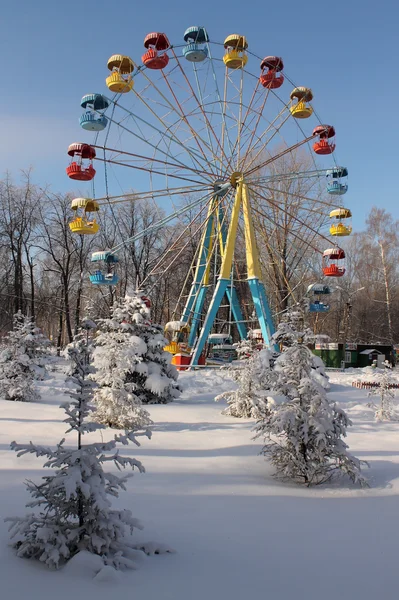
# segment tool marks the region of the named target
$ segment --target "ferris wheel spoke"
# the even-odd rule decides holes
[[[103,149],[115,153],[115,158],[122,155],[131,157],[139,160],[143,160],[152,165],[152,163],[156,163],[170,167],[174,167],[178,169],[182,169],[182,165],[168,161],[163,160],[138,154],[106,147],[99,146],[93,145],[93,147]],[[202,170],[193,169],[190,167],[184,166],[184,170],[201,176],[206,175],[212,180],[212,173],[208,173]],[[129,160],[125,160],[123,164],[128,164]],[[133,164],[128,166],[134,166]]]
[[[200,210],[197,214],[189,223],[163,256],[158,262],[150,274],[146,278],[143,283],[144,284],[151,276],[155,276],[157,269],[159,269],[169,254],[176,251],[177,244],[185,237],[187,232],[189,232],[194,222],[198,219],[213,200],[212,196],[208,201]],[[183,252],[191,242],[193,237],[206,228],[209,219],[205,219],[196,229],[191,236],[187,236],[188,238],[186,242],[175,255],[172,260],[161,272],[162,275],[167,272],[176,262]]]
[[[248,154],[252,146],[253,141],[257,133],[257,129],[270,92],[268,88],[263,101],[263,102],[257,116],[256,122],[254,127],[252,128],[250,140],[247,144],[247,148],[243,159],[241,169],[243,169],[245,165]],[[252,97],[243,122],[243,128],[245,127],[252,103],[254,99],[260,83],[260,81],[258,78],[255,90]]]
[[[230,75],[229,67],[225,67],[223,102],[223,124],[221,134],[221,147],[224,153],[225,142],[225,138],[230,140],[229,132],[231,128],[235,133],[235,142],[233,146],[229,145],[230,157],[226,159],[226,155],[222,153],[220,158],[221,164],[225,161],[222,173],[223,179],[230,172],[237,156],[237,149],[239,148],[241,135],[240,128],[240,123],[242,111],[242,85],[243,69],[240,69],[240,86],[238,89]],[[229,99],[229,89],[235,89],[235,95]],[[238,116],[233,110],[233,105],[238,111]],[[229,115],[226,107],[229,107]],[[230,126],[228,123],[230,120]]]
[[[315,246],[310,242],[306,240],[293,231],[291,229],[290,234],[290,235],[302,242],[305,246],[309,247],[316,252],[322,254],[322,252]],[[257,208],[253,207],[254,212],[272,223],[280,230],[282,229],[282,225],[277,222],[273,219],[271,218],[269,214],[265,213]]]
[[[201,136],[199,135],[198,130],[193,129],[192,125],[187,118],[179,101],[171,86],[169,80],[163,72],[165,82],[171,93],[180,111],[181,117],[186,124],[189,128],[193,136],[193,138],[197,144],[204,158],[208,163],[209,167],[209,160],[207,156],[204,151],[204,145],[214,157],[213,150]],[[196,100],[196,97],[192,89],[193,96]]]
[[[253,188],[250,188],[252,193],[256,196],[263,200],[265,200],[275,208],[284,213],[293,219],[297,222],[303,227],[319,236],[322,239],[330,244],[330,240],[310,225],[286,209],[275,203],[269,198],[265,198],[257,191]],[[255,209],[261,214],[265,217],[268,218],[266,213],[261,212],[259,209]],[[280,225],[277,222],[276,225]]]
[[[243,91],[244,73],[245,73],[244,69],[241,69],[240,85],[239,94],[239,110],[237,127],[236,150],[237,155],[236,166],[236,170],[238,171],[240,167],[240,159],[241,145],[242,123],[242,119],[243,97]]]
[[[101,198],[95,198],[99,205],[123,203],[131,202],[149,199],[163,198],[166,195],[171,196],[175,195],[180,196],[191,193],[203,192],[207,189],[209,189],[209,184],[197,186],[198,187],[192,185],[174,188],[172,187],[145,192],[137,192],[121,194],[122,195],[99,197]]]
[[[172,141],[184,149],[190,156],[192,160],[196,163],[197,167],[203,166],[203,157],[192,150],[189,146],[184,144],[173,132],[170,125],[167,125],[162,117],[155,111],[152,108],[146,101],[141,94],[137,94],[137,92],[135,92],[137,96],[140,100],[147,108],[156,119],[160,122],[164,129],[164,132],[168,132],[171,141]],[[207,162],[204,163],[207,164]]]
[[[313,134],[303,140],[287,148],[281,152],[273,156],[250,170],[245,172],[246,176],[250,175],[255,172],[259,171],[262,168],[270,164],[287,154],[307,143],[313,139]]]
[[[135,165],[131,165],[124,162],[116,161],[111,159],[107,159],[96,157],[96,160],[106,163],[113,164],[147,172],[151,174],[155,174],[165,176],[165,173],[161,171],[157,171],[151,168],[147,168],[142,166]],[[169,172],[168,177],[190,182],[200,186],[204,183],[203,182],[195,180],[175,174]]]
[[[144,135],[142,136],[139,135],[119,122],[111,120],[111,122],[114,122],[118,127],[131,134],[145,144],[152,148],[156,151],[158,151],[167,157],[169,157],[169,154],[161,149],[156,145],[155,145],[148,139]],[[177,159],[174,159],[180,164],[180,168],[187,168],[185,163],[182,162]],[[120,149],[116,152],[120,153]],[[131,111],[126,111],[129,112]]]
[[[179,145],[191,158],[198,165],[196,166],[203,170],[204,164],[208,166],[208,161],[194,151],[186,145],[178,138],[170,132],[170,127],[164,125],[165,129],[162,131],[146,120],[140,117],[131,111],[120,105],[118,105],[121,109],[131,116],[133,120],[141,122],[152,130],[158,135],[159,141],[158,145],[153,144],[146,138],[145,134],[139,135],[121,123],[109,117],[108,119],[124,130],[131,134],[142,142],[152,147],[152,148],[166,156],[170,155],[158,146],[161,140],[165,137]],[[185,169],[187,165],[183,162],[175,158]]]
[[[205,164],[209,166],[209,160],[204,151],[203,147],[200,142],[213,154],[213,150],[208,145],[199,134],[197,130],[193,128],[188,119],[171,86],[168,78],[170,74],[166,75],[162,69],[162,77],[164,82],[172,95],[173,99],[176,104],[171,103],[156,83],[146,75],[144,71],[142,71],[143,76],[162,98],[166,103],[169,108],[179,119],[184,121],[188,127],[192,135],[192,138],[196,143],[200,151],[201,160],[204,160]],[[177,63],[173,70],[177,68],[182,69],[176,55],[175,56]],[[191,87],[191,92],[194,98],[196,99],[194,92]],[[147,107],[152,111],[151,107],[149,107],[148,103],[145,103]],[[141,94],[137,96],[144,101]],[[179,110],[177,110],[176,106],[177,105]],[[195,154],[198,156],[197,151]]]
[[[293,232],[295,227],[299,230],[303,230],[304,226],[307,230],[311,229],[316,232],[317,230],[317,235],[324,237],[319,230],[325,223],[325,219],[321,218],[323,214],[319,212],[305,210],[304,212],[306,213],[310,212],[318,217],[318,219],[312,219],[312,228],[309,227],[307,223],[303,219],[308,215],[301,213],[302,219],[297,214],[290,212],[285,208],[280,205],[276,205],[272,200],[268,199],[267,201],[267,207],[272,210],[278,207],[278,210],[272,213],[279,224],[282,229],[286,228],[289,224]],[[278,221],[280,215],[284,216],[284,223]],[[298,208],[294,206],[293,208]]]
[[[272,188],[268,185],[262,185],[255,183],[256,187],[257,187],[268,192],[277,193],[282,195],[286,195],[294,197],[300,200],[308,201],[314,204],[317,204],[331,208],[331,207],[340,208],[340,204],[335,204],[332,202],[323,201],[318,198],[314,198],[300,194],[296,192],[292,192],[285,190],[281,190],[277,188]],[[249,184],[254,185],[253,180]],[[312,208],[308,210],[313,210]]]
[[[278,126],[275,126],[276,121],[283,116],[288,108],[288,104],[279,114],[259,136],[255,133],[257,141],[248,153],[253,152],[254,154],[250,161],[248,165],[244,165],[248,170],[262,154],[265,150],[269,144],[280,131],[284,125],[290,118],[290,112],[286,115]],[[272,129],[274,129],[273,133],[264,141],[264,136]]]
[[[240,149],[238,149],[238,157],[237,170],[242,170],[242,169],[247,157],[249,149],[256,134],[257,128],[267,101],[270,89],[268,90],[259,109],[254,109],[253,107],[260,83],[259,78],[256,85],[249,103],[246,107],[246,111],[243,119],[239,116],[239,134],[237,137],[229,162],[227,171],[231,168],[231,164],[233,160],[235,151],[239,145],[242,148],[246,147],[244,158],[240,161],[239,159]],[[242,141],[243,135],[246,129],[248,129],[249,135],[249,140]],[[242,90],[240,90],[240,105],[242,105]],[[246,121],[251,114],[251,118],[249,123]],[[255,118],[256,122],[253,127],[252,122]]]
[[[162,69],[162,77],[172,95],[173,98],[180,110],[177,110],[175,105],[168,99],[156,83],[146,75],[145,71],[140,71],[148,82],[162,98],[165,102],[171,111],[176,115],[179,120],[184,119],[193,135],[193,139],[195,139],[202,155],[202,160],[203,158],[207,164],[208,159],[204,153],[203,149],[196,139],[196,133],[191,126],[185,119],[186,119],[184,112],[173,91],[168,80],[169,73],[167,77]],[[148,109],[152,112],[154,112],[148,104],[144,100],[141,94],[137,94],[138,98],[145,103]],[[155,114],[156,118],[160,118],[159,115]],[[173,68],[176,69],[177,65]]]
[[[316,169],[318,170],[302,171],[269,175],[260,177],[255,181],[264,183],[271,182],[273,183],[281,181],[295,180],[313,178],[318,178],[321,176],[326,176],[329,169]]]
[[[116,252],[125,246],[137,241],[149,233],[155,232],[171,222],[176,219],[198,206],[203,202],[207,201],[211,198],[214,193],[213,189],[211,192],[192,202],[177,211],[175,211],[151,226],[141,231],[132,237],[122,241],[121,243],[114,247],[111,251]]]
[[[176,60],[181,73],[183,76],[192,94],[194,99],[204,118],[206,124],[213,136],[215,140],[217,145],[220,149],[222,153],[224,160],[227,161],[228,159],[222,146],[209,120],[202,104],[198,99],[185,71],[182,67],[178,57],[172,47],[172,52]],[[217,153],[214,156],[215,160],[217,157]]]
[[[208,41],[207,46],[209,58],[212,66],[212,72],[215,85],[217,101],[219,105],[220,109],[222,122],[221,137],[221,147],[224,148],[224,137],[226,130],[226,123],[225,104],[225,95],[223,101],[220,92],[217,76],[215,70],[215,65],[214,61],[212,57],[211,45]],[[227,131],[226,137],[229,150],[231,156],[233,154],[232,143],[229,136]],[[220,159],[222,166],[222,155]]]
[[[193,63],[193,70],[195,78],[198,94],[200,100],[201,106],[204,106],[204,99],[199,80],[197,67],[195,63]],[[215,153],[212,141],[211,133],[208,126],[207,130],[207,134],[209,145],[210,149],[211,147],[212,156],[215,156]]]

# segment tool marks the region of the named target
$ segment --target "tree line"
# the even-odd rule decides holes
[[[0,247],[2,275],[0,279],[0,334],[4,334],[12,328],[13,315],[19,311],[32,317],[59,349],[71,342],[84,316],[107,317],[116,296],[124,296],[127,291],[140,288],[151,298],[153,321],[163,323],[178,318],[190,285],[196,251],[201,233],[191,214],[159,230],[145,233],[137,242],[127,244],[120,249],[118,269],[119,281],[117,288],[92,286],[87,274],[96,270],[90,259],[92,251],[111,248],[147,229],[165,215],[152,200],[137,198],[133,201],[101,204],[101,230],[94,236],[72,234],[68,225],[73,216],[70,206],[73,197],[69,194],[56,194],[31,182],[30,173],[25,173],[21,183],[16,185],[8,175],[0,181]],[[373,207],[367,218],[365,230],[338,241],[347,254],[347,273],[344,278],[330,280],[333,291],[329,299],[330,312],[309,316],[314,332],[328,334],[333,341],[396,343],[399,337],[398,272],[399,244],[398,223],[385,209]],[[320,281],[321,273],[320,252],[315,252],[316,231],[326,231],[327,199],[321,200],[326,206],[324,211],[312,210],[311,201],[300,201],[305,197],[317,196],[321,192],[312,181],[304,179],[301,183],[289,182],[281,186],[266,200],[261,190],[253,191],[254,218],[265,284],[277,324],[288,307],[304,298],[308,284]],[[244,239],[240,230],[236,250],[235,282],[245,318],[254,327],[253,308],[245,280],[246,276]],[[219,330],[227,327],[230,312],[225,307],[217,324]],[[217,275],[217,259],[211,269],[211,278]],[[190,198],[182,198],[180,203],[189,202]],[[292,164],[282,167],[292,170]]]

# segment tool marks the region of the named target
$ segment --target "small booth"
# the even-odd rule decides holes
[[[208,338],[208,348],[206,360],[207,364],[213,365],[225,363],[230,363],[235,359],[237,359],[237,353],[233,343],[232,337],[228,334],[218,333],[216,334],[210,334]]]

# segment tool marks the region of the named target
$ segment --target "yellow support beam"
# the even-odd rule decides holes
[[[247,275],[248,279],[256,278],[261,280],[261,271],[258,251],[256,241],[252,216],[250,205],[250,201],[247,184],[242,184],[242,199],[244,223],[247,270]]]
[[[224,279],[229,280],[231,276],[232,265],[233,261],[235,244],[237,235],[238,222],[242,204],[243,188],[243,181],[242,177],[238,182],[236,190],[235,200],[233,206],[229,228],[223,257],[219,279]]]

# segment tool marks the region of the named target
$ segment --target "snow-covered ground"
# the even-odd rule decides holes
[[[349,387],[359,373],[331,373],[332,386],[328,396],[347,410],[353,422],[348,438],[351,452],[370,463],[367,473],[371,488],[363,490],[346,483],[310,489],[280,483],[272,478],[270,465],[258,454],[261,444],[251,440],[252,421],[221,416],[222,405],[214,403],[213,398],[233,385],[222,372],[202,371],[180,375],[185,392],[176,403],[149,407],[155,426],[152,440],[144,442],[141,448],[129,447],[123,452],[141,459],[148,472],[134,477],[118,502],[118,506],[130,508],[146,528],[136,536],[138,540],[166,543],[176,550],[175,554],[141,558],[136,571],[122,573],[108,582],[94,582],[88,573],[72,564],[55,573],[34,562],[17,558],[9,546],[7,524],[0,522],[0,599],[28,600],[104,600],[112,595],[125,593],[141,600],[241,600],[263,598],[274,600],[355,600],[396,599],[399,595],[399,423],[375,423],[366,390]],[[28,497],[23,484],[26,478],[38,481],[43,472],[41,460],[30,456],[19,458],[8,447],[12,440],[54,445],[64,436],[63,412],[59,408],[65,386],[62,373],[55,373],[39,385],[43,400],[36,403],[0,402],[1,415],[0,438],[0,513],[2,517],[25,514]]]

